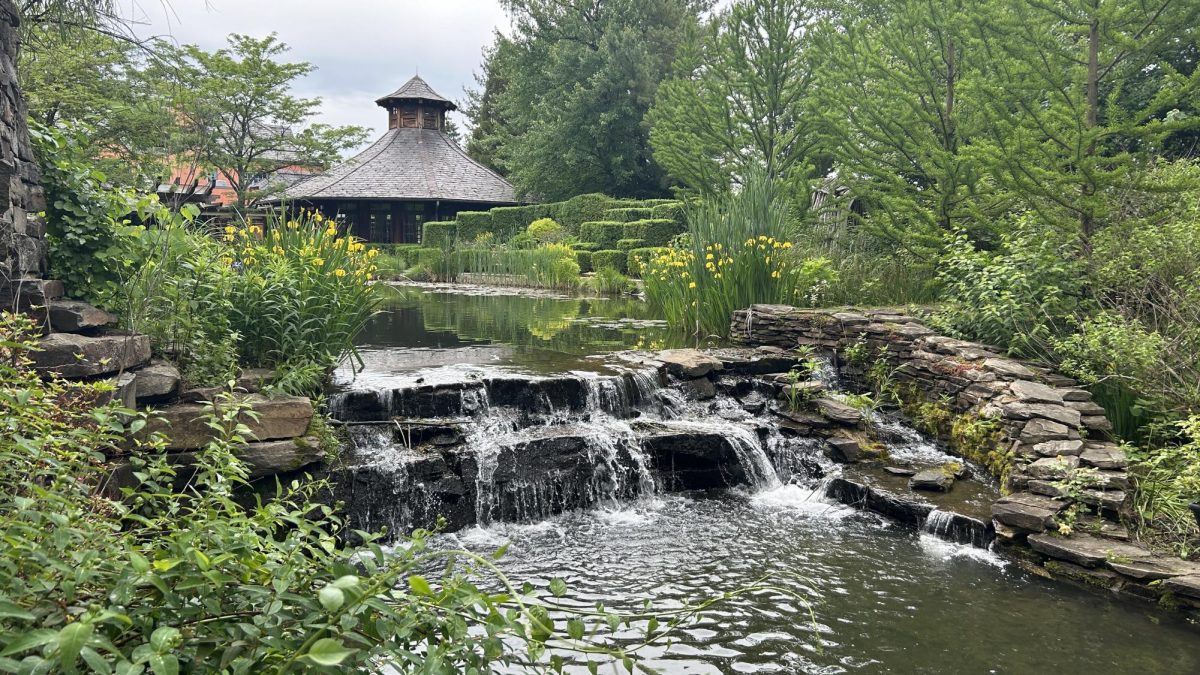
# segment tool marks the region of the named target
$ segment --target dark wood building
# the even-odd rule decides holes
[[[350,226],[352,234],[374,243],[418,243],[423,222],[453,219],[460,210],[484,210],[496,206],[519,204],[512,186],[504,178],[472,159],[446,135],[446,113],[457,108],[452,102],[435,93],[423,79],[415,76],[394,92],[375,101],[388,112],[388,132],[363,152],[326,172],[298,182],[284,193],[283,198],[295,205],[319,208],[326,216],[337,216]]]

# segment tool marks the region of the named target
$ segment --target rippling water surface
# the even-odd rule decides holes
[[[589,608],[599,600],[611,609],[639,611],[645,598],[668,609],[744,586],[772,573],[776,584],[810,600],[815,620],[799,602],[784,594],[772,592],[738,597],[707,613],[668,648],[656,647],[640,652],[648,665],[668,673],[1088,673],[1200,673],[1200,632],[1160,613],[1033,577],[981,549],[953,545],[811,497],[810,489],[786,486],[754,495],[666,496],[624,508],[575,513],[531,525],[498,525],[444,536],[445,545],[490,552],[506,542],[511,543],[501,565],[513,579],[544,586],[556,575],[568,581],[567,601]]]

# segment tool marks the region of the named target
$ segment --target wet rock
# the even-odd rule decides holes
[[[1073,436],[1078,439],[1078,433],[1063,424],[1046,419],[1035,418],[1028,421],[1023,427],[1019,437],[1023,443],[1033,445],[1045,442],[1059,440],[1066,440]]]
[[[662,481],[664,488],[671,490],[687,490],[731,487],[749,482],[749,476],[733,446],[720,434],[713,432],[662,430],[640,438],[641,449],[651,458],[652,465]]]
[[[771,410],[773,414],[779,418],[778,424],[781,428],[806,433],[816,429],[824,429],[831,426],[830,420],[826,417],[809,412],[800,410],[795,411],[784,408]]]
[[[1069,536],[1063,536],[1048,534],[1034,534],[1029,536],[1028,542],[1034,550],[1047,556],[1089,568],[1100,567],[1109,559],[1120,559],[1135,560],[1151,556],[1149,552],[1142,548],[1123,543],[1096,537],[1082,533],[1076,533]]]
[[[989,546],[995,535],[990,523],[955,512],[936,509],[928,515],[923,527],[925,531],[944,540],[984,548]]]
[[[932,505],[911,496],[898,495],[885,490],[843,477],[831,479],[827,487],[827,496],[849,506],[875,512],[900,522],[919,527],[934,509]]]
[[[1128,464],[1125,451],[1115,444],[1093,444],[1089,443],[1080,456],[1080,460],[1083,465],[1103,469],[1124,469]]]
[[[940,468],[926,469],[918,472],[910,478],[908,484],[910,489],[926,491],[948,492],[952,488],[955,481],[954,476]]]
[[[1010,392],[1019,400],[1028,403],[1062,404],[1064,401],[1062,393],[1057,389],[1041,383],[1025,380],[1013,381],[1009,386]]]
[[[691,379],[703,377],[714,371],[720,371],[723,367],[722,361],[697,349],[673,349],[661,351],[654,357],[665,364],[669,373],[685,379]]]
[[[909,477],[914,476],[917,472],[916,470],[908,467],[885,466],[883,470],[892,475],[904,477]]]
[[[1174,577],[1165,580],[1162,585],[1164,589],[1175,594],[1191,598],[1200,599],[1200,573]]]
[[[692,400],[709,400],[715,398],[717,394],[716,386],[708,377],[681,381],[677,386],[682,390],[686,397]]]
[[[64,332],[73,333],[101,327],[116,323],[116,317],[87,303],[75,300],[54,300],[49,303],[46,312],[51,332]]]
[[[1023,492],[1005,496],[994,502],[991,509],[993,519],[1008,526],[1034,532],[1042,532],[1053,523],[1056,515],[1066,507],[1066,503],[1043,496]]]
[[[251,478],[280,474],[297,470],[323,460],[325,455],[319,446],[319,440],[315,436],[263,442],[249,443],[236,452],[251,468]]]
[[[492,406],[512,407],[526,413],[543,414],[564,410],[581,411],[587,407],[588,397],[588,389],[582,378],[567,376],[563,377],[537,378],[507,377],[486,379],[485,384],[488,398]],[[458,411],[436,416],[460,415],[465,411],[461,407]]]
[[[117,334],[98,336],[86,336],[68,333],[52,333],[39,339],[39,350],[30,354],[35,369],[42,374],[56,374],[69,378],[89,377],[133,369],[148,362],[151,354],[149,337],[144,335],[125,335]]]
[[[835,423],[847,426],[855,426],[861,423],[863,416],[861,411],[840,401],[827,397],[817,399],[814,403],[819,413]]]
[[[749,376],[779,373],[785,373],[795,366],[798,361],[793,357],[787,356],[781,349],[779,353],[763,353],[755,351],[735,353],[729,350],[723,350],[711,354],[721,361],[723,373],[742,376]]]
[[[1055,457],[1067,455],[1073,456],[1077,456],[1083,452],[1084,444],[1082,440],[1061,440],[1059,441],[1050,441],[1036,444],[1032,447],[1036,454],[1043,457]]]
[[[863,450],[858,441],[849,438],[839,437],[831,437],[827,441],[831,449],[830,457],[835,461],[847,463],[853,463],[858,461],[864,457]]]
[[[138,369],[135,373],[137,381],[137,400],[139,404],[149,403],[171,398],[178,394],[181,384],[181,374],[177,367],[173,364],[162,359],[153,359],[148,365]]]
[[[1064,479],[1079,466],[1079,457],[1065,455],[1056,457],[1046,457],[1035,461],[1023,469],[1025,474],[1037,479],[1048,480],[1060,480]]]
[[[329,498],[331,502],[343,502],[349,527],[369,531],[387,528],[392,536],[407,534],[413,528],[433,528],[439,516],[446,518],[448,528],[458,529],[474,523],[474,498],[469,492],[467,484],[442,454],[399,450],[382,463],[355,456],[352,450],[339,468],[329,473],[331,488]]]

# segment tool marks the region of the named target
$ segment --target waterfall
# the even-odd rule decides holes
[[[992,537],[987,525],[981,521],[948,511],[943,511],[935,508],[926,518],[922,528],[924,532],[944,540],[962,544],[967,544],[981,548],[987,548],[990,544]]]

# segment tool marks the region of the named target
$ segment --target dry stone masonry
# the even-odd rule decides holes
[[[887,387],[905,401],[905,410],[940,409],[949,417],[937,425],[954,451],[985,464],[1001,482],[1004,495],[991,506],[992,522],[1001,545],[1042,573],[1102,587],[1124,595],[1155,600],[1194,612],[1200,609],[1200,565],[1156,554],[1132,541],[1122,522],[1129,518],[1132,487],[1124,451],[1108,437],[1112,425],[1088,392],[1071,380],[1037,364],[1006,358],[996,348],[939,335],[903,310],[814,310],[775,305],[757,305],[733,313],[731,334],[738,343],[793,349],[807,346],[831,352],[843,381],[863,391]],[[962,447],[982,438],[987,446]],[[921,483],[938,478],[929,474]]]

